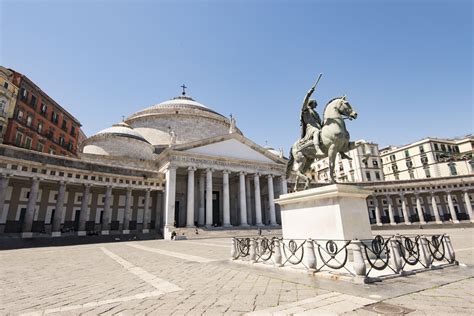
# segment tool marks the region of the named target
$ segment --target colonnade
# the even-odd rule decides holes
[[[430,219],[425,218],[425,213],[434,216],[434,222],[439,224],[443,223],[444,217],[441,216],[440,211],[436,197],[440,199],[440,204],[444,204],[441,200],[444,195],[446,196],[446,204],[451,223],[460,223],[454,204],[453,199],[454,192],[462,193],[462,201],[457,201],[460,207],[462,202],[470,221],[474,223],[474,218],[472,205],[469,194],[467,189],[458,190],[454,189],[444,191],[416,192],[411,193],[407,192],[379,194],[375,194],[368,198],[372,201],[372,205],[375,211],[375,221],[378,226],[383,225],[382,220],[382,206],[379,202],[380,198],[385,199],[388,212],[389,222],[390,225],[396,225],[395,216],[400,214],[403,219],[403,224],[411,225],[410,212],[408,204],[408,196],[415,198],[415,202],[412,206],[412,210],[418,217],[417,223],[422,224],[426,224]],[[398,198],[401,203],[394,203],[394,198]],[[423,212],[423,205],[428,207],[427,211]],[[427,198],[427,203],[425,203],[424,198]]]
[[[105,194],[103,207],[100,207],[103,212],[101,227],[101,234],[108,235],[111,228],[112,217],[113,193],[113,189],[125,190],[125,204],[123,218],[117,220],[122,221],[122,233],[126,234],[130,232],[130,222],[132,219],[133,206],[132,208],[132,194],[134,190],[130,187],[121,187],[109,185],[105,186],[94,186],[95,189],[105,190]],[[31,181],[25,215],[22,223],[21,232],[24,237],[30,237],[33,235],[32,231],[35,212],[39,212],[37,203],[41,179],[35,176]],[[51,223],[52,236],[61,236],[61,221],[66,217],[65,196],[68,183],[64,181],[59,181],[58,186],[53,217]],[[86,222],[90,220],[90,209],[89,198],[91,194],[92,184],[83,184],[82,197],[80,211],[78,235],[86,235]],[[142,232],[148,233],[151,227],[151,188],[143,189],[135,189],[142,192],[145,190],[143,207],[144,211]],[[4,211],[4,208],[9,180],[8,176],[0,176],[0,211]],[[159,219],[159,204],[157,200],[156,207],[156,218]],[[72,183],[68,185],[74,185],[77,189],[78,183]]]
[[[260,181],[262,177],[266,178],[268,190],[269,220],[269,225],[277,225],[274,197],[274,178],[277,176],[273,174],[262,174],[258,173],[248,174],[244,171],[238,172],[232,172],[228,170],[218,170],[222,175],[222,211],[223,227],[231,227],[230,186],[229,179],[230,173],[238,174],[239,189],[238,194],[238,209],[240,221],[239,226],[246,227],[251,225],[251,188],[250,181],[253,177],[254,187],[254,207],[256,222],[256,226],[263,226],[262,217],[262,207]],[[200,170],[198,185],[199,206],[195,208],[195,182],[197,167],[191,166],[187,168],[186,227],[195,227],[195,210],[198,210],[197,219],[198,226],[205,226],[209,227],[213,225],[213,176],[216,170],[209,168]],[[174,226],[176,191],[176,177],[177,167],[171,166],[166,171],[165,214],[165,226],[172,227]],[[285,177],[280,177],[281,193],[287,193],[287,185]]]

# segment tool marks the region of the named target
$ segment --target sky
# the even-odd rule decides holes
[[[345,94],[360,117],[346,124],[352,140],[365,139],[383,146],[405,144],[427,137],[451,138],[473,133],[473,2],[460,0],[342,1],[247,1],[243,0],[225,1],[66,0],[60,1],[0,0],[0,64],[26,75],[81,122],[85,133],[89,136],[120,121],[122,117],[179,95],[183,83],[188,86],[187,93],[197,101],[226,116],[233,114],[243,134],[258,144],[284,148],[286,153],[299,136],[299,113],[304,96],[319,74],[323,76],[313,96],[318,102],[319,114],[330,99]]]

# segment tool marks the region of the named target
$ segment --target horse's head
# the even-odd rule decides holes
[[[348,101],[347,102],[346,96],[344,96],[339,99],[339,104],[337,105],[337,109],[341,115],[346,117],[350,119],[350,120],[355,119],[356,119],[358,114],[357,113],[352,107]]]

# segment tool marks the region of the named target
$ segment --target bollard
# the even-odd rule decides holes
[[[236,238],[234,237],[233,239],[232,237],[231,253],[231,258],[232,260],[236,260],[237,259],[236,254],[237,253],[236,248]]]
[[[455,260],[455,252],[450,239],[449,235],[445,235],[443,239],[443,241],[445,248],[445,256],[449,263],[453,263],[458,264],[458,261]]]
[[[352,266],[357,276],[364,276],[365,278],[366,272],[366,267],[362,252],[362,244],[360,240],[356,239],[354,239],[349,246],[353,253],[353,259]]]
[[[392,258],[391,258],[393,266],[394,266],[396,273],[401,273],[402,271],[402,261],[399,241],[398,241],[395,236],[394,238],[390,240],[390,246],[392,254]]]
[[[432,262],[433,262],[431,254],[429,249],[427,248],[429,247],[428,242],[425,236],[421,235],[418,241],[420,250],[420,260],[423,265],[427,268],[431,268]]]
[[[282,266],[282,257],[280,245],[280,242],[278,238],[275,238],[273,241],[274,244],[273,249],[274,250],[273,257],[273,262],[275,266],[280,267]]]
[[[250,252],[250,258],[251,262],[255,263],[257,261],[256,258],[257,257],[256,250],[256,243],[255,239],[252,238],[250,242],[250,249],[249,254]]]
[[[316,259],[314,249],[313,240],[311,239],[307,239],[305,244],[304,245],[304,263],[308,270],[313,271],[311,270],[315,270],[316,266]]]

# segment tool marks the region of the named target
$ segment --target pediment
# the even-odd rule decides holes
[[[266,163],[276,163],[276,161],[271,159],[266,155],[252,148],[248,145],[236,139],[232,138],[217,142],[195,147],[183,150],[183,152],[216,157],[250,161],[254,161]]]

